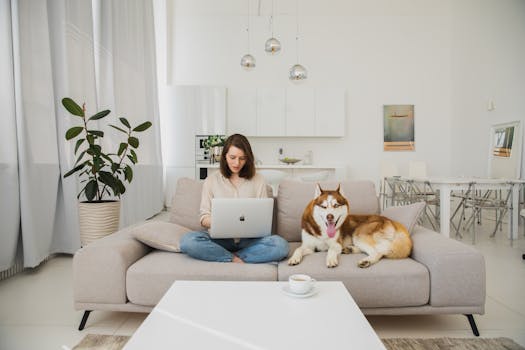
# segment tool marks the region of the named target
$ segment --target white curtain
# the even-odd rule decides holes
[[[152,216],[162,209],[162,171],[159,136],[155,67],[153,14],[151,1],[144,0],[128,1],[55,0],[43,1],[21,0],[0,0],[0,38],[1,52],[0,64],[3,113],[0,144],[0,184],[2,209],[0,213],[1,220],[0,271],[7,269],[13,264],[18,239],[21,234],[24,267],[34,267],[51,254],[59,252],[72,253],[80,246],[79,238],[76,194],[80,187],[75,177],[63,178],[74,162],[73,145],[64,139],[65,132],[75,121],[61,105],[61,98],[68,96],[81,103],[86,102],[88,112],[94,113],[102,109],[112,109],[112,119],[124,116],[133,124],[149,120],[154,126],[139,136],[141,144],[138,150],[139,164],[134,168],[135,177],[122,198],[121,227]],[[100,126],[106,133],[104,146],[116,152],[120,139],[106,127],[109,120],[103,119]]]
[[[2,106],[0,136],[0,194],[0,239],[0,272],[14,266],[20,223],[19,187],[18,176],[18,163],[16,130],[14,81],[13,70],[13,61],[11,21],[11,11],[10,2],[6,0],[0,0],[0,78],[0,106]]]
[[[125,224],[136,222],[136,217],[151,216],[160,211],[163,205],[163,194],[161,149],[157,89],[154,22],[152,1],[136,0],[94,0],[95,43],[97,98],[100,109],[110,108],[114,113],[107,117],[113,124],[118,125],[118,117],[125,116],[133,126],[150,119],[153,123],[155,129],[139,134],[140,144],[138,155],[139,163],[134,169],[134,182],[129,186],[122,202],[122,220]],[[110,149],[118,150],[119,140],[117,130],[107,130],[114,133],[115,138],[105,140]],[[142,185],[133,186],[135,181]]]

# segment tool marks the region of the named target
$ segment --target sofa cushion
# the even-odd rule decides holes
[[[327,269],[325,261],[327,252],[318,252],[304,257],[302,262],[295,266],[289,266],[285,260],[278,264],[279,281],[286,281],[290,275],[298,273],[305,273],[320,281],[342,281],[359,307],[373,308],[378,307],[405,307],[426,305],[429,301],[430,290],[429,273],[426,267],[412,259],[383,259],[368,268],[359,268],[356,263],[366,255],[362,254],[340,254],[339,266]]]
[[[277,264],[243,264],[201,261],[190,257],[185,254],[176,254],[155,250],[136,262],[128,268],[126,279],[126,290],[128,300],[135,304],[150,306],[156,305],[175,280],[209,280],[234,281],[238,280],[247,281],[275,281],[277,277]]]
[[[304,210],[307,205],[315,196],[315,183],[311,182],[302,182],[290,180],[285,180],[279,184],[277,203],[277,228],[275,232],[291,242],[301,240],[301,218]],[[374,183],[370,181],[342,181],[341,186],[344,196],[350,201],[350,212],[353,214],[377,214],[379,210],[378,200],[375,189]],[[319,183],[323,189],[336,189],[340,182],[329,181]]]
[[[189,228],[191,230],[196,231],[203,230],[199,220],[199,213],[203,181],[201,180],[196,180],[188,178],[180,178],[177,182],[176,191],[172,198],[172,202],[170,222]]]
[[[150,221],[133,228],[131,232],[134,238],[151,247],[154,248],[166,251],[175,252],[180,252],[179,242],[182,236],[191,231],[191,230],[185,227],[172,223],[160,221]]]
[[[381,215],[393,220],[399,222],[405,226],[410,234],[412,234],[415,225],[426,205],[426,202],[417,202],[412,204],[401,206],[395,206],[386,208],[382,211]]]

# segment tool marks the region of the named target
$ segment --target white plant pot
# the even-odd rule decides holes
[[[104,237],[117,231],[119,227],[120,209],[120,201],[109,201],[105,202],[83,202],[79,203],[79,213],[80,235],[81,245],[85,246],[91,242],[100,238]]]

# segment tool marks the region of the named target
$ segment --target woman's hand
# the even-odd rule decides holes
[[[203,219],[201,223],[202,226],[208,229],[211,227],[211,217],[207,217]]]

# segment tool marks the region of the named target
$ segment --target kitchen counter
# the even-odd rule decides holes
[[[273,169],[289,173],[289,177],[298,178],[312,174],[324,172],[328,172],[330,179],[342,180],[346,179],[346,168],[344,165],[314,164],[310,165],[294,164],[289,165],[285,164],[257,164],[256,169]],[[202,176],[202,170],[206,174],[208,169],[219,169],[219,163],[211,164],[207,162],[202,162],[200,163],[196,163],[196,170],[197,178],[205,178],[207,175]]]
[[[342,165],[319,165],[311,164],[313,165],[291,164],[290,165],[284,164],[257,164],[255,168],[266,169],[333,169],[342,168]],[[209,164],[211,163],[197,163],[196,166],[198,168],[218,168],[220,163]]]

